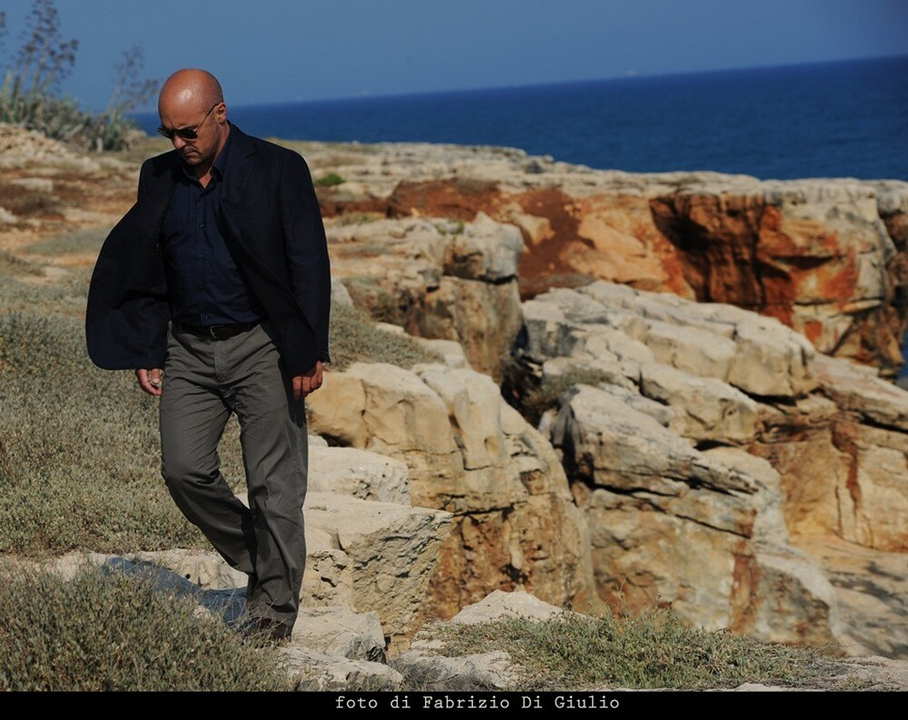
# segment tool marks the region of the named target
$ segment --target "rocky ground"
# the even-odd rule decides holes
[[[883,687],[906,689],[905,556],[908,545],[908,393],[885,379],[900,364],[902,251],[908,236],[908,183],[846,181],[771,182],[707,172],[637,175],[568,165],[513,149],[446,145],[289,143],[304,154],[317,180],[335,172],[344,182],[319,187],[335,281],[334,302],[358,305],[393,331],[418,336],[446,359],[409,368],[363,362],[329,375],[311,401],[310,485],[306,503],[308,557],[300,633],[287,655],[304,688],[335,688],[372,673],[389,688],[399,687],[410,667],[432,668],[438,661],[419,660],[432,640],[418,633],[434,621],[451,622],[477,603],[507,604],[495,590],[594,615],[605,609],[667,607],[707,630],[726,627],[762,640],[839,645],[855,671]],[[134,200],[139,163],[126,157],[84,157],[40,137],[0,127],[0,250],[45,268],[28,280],[39,284],[91,269],[98,250],[63,241],[50,252],[29,250],[40,239],[109,229]],[[119,561],[152,560],[206,592],[223,612],[246,582],[218,557],[176,550]],[[507,659],[498,656],[438,672],[457,687],[508,677]],[[568,380],[530,422],[532,390],[559,383]]]

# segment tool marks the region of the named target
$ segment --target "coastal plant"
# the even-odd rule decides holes
[[[435,228],[440,234],[447,235],[456,235],[464,233],[465,226],[464,221],[457,219],[447,219],[440,222],[434,223]]]
[[[410,336],[387,331],[376,326],[375,320],[363,310],[354,306],[335,304],[331,308],[332,358],[332,369],[342,370],[357,361],[370,362],[383,362],[410,369],[415,363],[432,362],[441,362],[442,358],[436,353],[425,348]]]
[[[26,275],[43,276],[44,273],[41,267],[4,249],[0,249],[0,276],[5,275]]]
[[[59,15],[53,0],[35,0],[27,18],[23,43],[11,61],[4,63],[3,80],[0,86],[0,122],[15,124],[62,141],[67,141],[89,150],[120,150],[128,145],[130,135],[141,131],[125,113],[140,107],[152,97],[158,86],[158,81],[137,79],[144,60],[141,47],[135,46],[125,51],[115,70],[114,87],[106,110],[98,115],[83,111],[74,99],[61,96],[61,84],[73,71],[79,43],[76,39],[64,40],[61,32]],[[0,35],[6,36],[6,13],[0,13]]]

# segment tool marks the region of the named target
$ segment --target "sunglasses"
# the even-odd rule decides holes
[[[202,121],[195,126],[175,129],[169,129],[162,126],[158,127],[158,132],[165,137],[172,141],[175,135],[187,140],[192,140],[198,137],[197,131],[205,121],[213,109],[222,102],[218,101],[206,113]]]

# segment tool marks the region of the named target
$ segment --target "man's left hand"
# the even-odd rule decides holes
[[[319,360],[311,370],[301,375],[292,377],[293,396],[294,400],[298,400],[321,386],[323,379],[323,363]]]

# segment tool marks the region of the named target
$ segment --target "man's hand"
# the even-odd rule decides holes
[[[155,396],[160,396],[162,393],[162,370],[158,368],[152,369],[138,369],[135,371],[140,387],[149,394]]]
[[[323,363],[319,360],[313,368],[305,374],[292,377],[293,396],[294,400],[299,400],[301,396],[305,396],[317,389],[322,385],[323,377]]]

